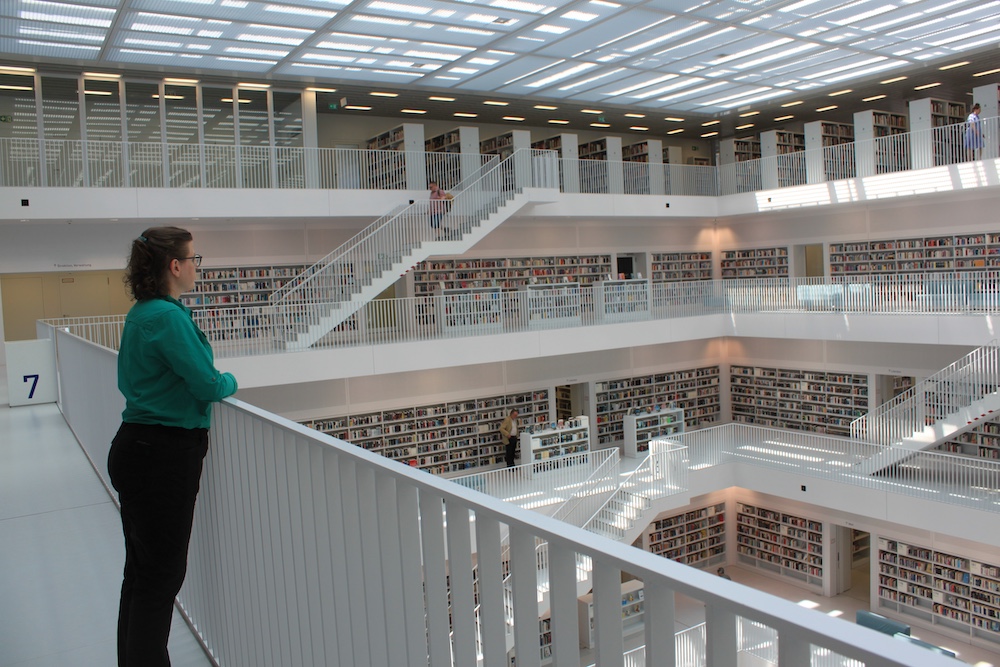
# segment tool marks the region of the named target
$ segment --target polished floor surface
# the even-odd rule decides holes
[[[115,630],[118,595],[124,553],[118,512],[55,405],[10,408],[7,404],[6,368],[0,365],[0,667],[112,667],[115,663]],[[726,568],[735,581],[851,621],[858,609],[869,609],[869,568],[856,568],[851,590],[829,599],[740,566]],[[209,667],[211,663],[179,614],[175,613],[169,649],[174,667]],[[956,651],[964,662],[982,667],[1000,667],[1000,650],[990,651],[915,627],[914,636]],[[678,595],[676,631],[704,622],[704,606],[698,601]],[[641,641],[641,632],[626,642],[629,649]],[[580,664],[592,664],[584,652]]]

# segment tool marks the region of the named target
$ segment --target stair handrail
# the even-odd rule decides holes
[[[957,410],[972,405],[974,400],[997,391],[1000,381],[1000,344],[994,339],[925,379],[864,415],[852,421],[850,429],[852,439],[889,446],[896,445]]]
[[[341,259],[349,257],[363,244],[378,233],[387,229],[394,221],[414,212],[422,216],[425,209],[429,209],[430,200],[416,200],[397,211],[383,216],[308,268],[303,272],[304,278],[299,281],[293,280],[287,285],[272,293],[269,298],[270,305],[278,306],[297,292],[304,291],[321,272]],[[534,149],[518,149],[491,167],[484,173],[479,173],[463,186],[464,181],[457,186],[451,205],[452,209],[460,207],[469,199],[470,192],[477,192],[477,187],[485,183],[500,185],[499,193],[506,194],[519,191],[523,186],[518,185],[516,178],[507,179],[499,177],[514,164],[523,163],[527,157],[539,152]]]
[[[687,447],[670,440],[657,440],[650,443],[649,453],[640,465],[622,481],[618,491],[607,500],[584,524],[583,528],[592,532],[602,533],[595,528],[600,519],[607,514],[610,506],[617,500],[626,500],[630,497],[644,499],[646,508],[650,507],[653,500],[686,490],[687,464]],[[668,478],[678,476],[673,489],[668,486]],[[616,539],[623,539],[627,530],[616,531]],[[642,494],[628,489],[636,487],[644,488]],[[644,481],[643,476],[649,476]]]
[[[600,486],[608,484],[608,479],[612,478],[615,491],[619,487],[618,478],[620,473],[621,463],[620,450],[616,447],[591,453],[595,455],[603,453],[606,457],[594,470],[593,472],[568,499],[558,506],[551,516],[557,519],[573,525],[581,525],[574,520],[578,513],[577,509],[585,503],[587,497],[596,493]],[[583,510],[588,512],[587,517],[592,514],[585,508]]]

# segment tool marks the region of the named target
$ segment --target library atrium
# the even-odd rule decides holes
[[[898,7],[871,2],[722,0],[683,8],[589,0],[547,6],[514,0],[420,3],[221,0],[26,0],[0,9],[7,26],[0,69],[0,186],[8,202],[0,219],[0,552],[5,572],[0,607],[0,667],[113,665],[123,553],[120,518],[105,461],[125,403],[117,388],[117,350],[130,299],[121,280],[130,243],[151,225],[189,228],[202,262],[195,289],[181,297],[240,391],[215,406],[185,581],[174,612],[169,649],[174,666],[707,666],[875,667],[1000,666],[1000,410],[1000,218],[1000,9],[992,3],[913,1]],[[516,465],[507,467],[500,422],[517,410]]]

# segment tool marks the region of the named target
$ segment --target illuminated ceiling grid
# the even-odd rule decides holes
[[[7,55],[68,60],[94,67],[124,64],[244,73],[277,78],[299,78],[395,84],[400,86],[611,104],[653,110],[713,114],[761,102],[828,88],[924,63],[935,63],[1000,43],[1000,0],[853,0],[722,0],[701,2],[602,0],[356,0],[19,0],[0,7],[0,46]]]

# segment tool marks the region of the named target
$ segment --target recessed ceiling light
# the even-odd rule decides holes
[[[741,119],[742,118],[749,117],[757,115],[761,113],[760,111],[749,111],[751,112],[747,112],[740,114]]]
[[[31,74],[35,72],[35,68],[0,65],[0,72],[11,73],[27,74]]]
[[[306,91],[312,92],[327,93],[333,93],[338,91],[334,88],[326,88],[310,87],[306,87]]]
[[[451,97],[435,96],[430,96],[428,99],[432,101],[448,102],[452,102],[456,101],[456,98]]]
[[[672,122],[684,122],[684,118],[674,117],[665,117],[664,120]]]
[[[707,121],[700,124],[704,127],[706,127],[714,125],[721,123],[721,121],[717,119],[715,120]]]
[[[85,90],[84,93],[86,95],[107,96],[111,96],[113,93],[110,91],[101,91]]]
[[[581,113],[594,114],[602,114],[603,112],[604,111],[593,109],[583,109],[582,108]]]
[[[356,105],[345,105],[343,108],[346,110],[358,110],[367,111],[372,109],[372,106]]]
[[[701,138],[706,138],[714,136],[716,136],[720,133],[718,131],[715,131],[711,132],[700,134]]]
[[[868,102],[874,101],[885,98],[888,96],[884,94],[880,94],[882,95],[877,95],[861,99],[863,100],[861,101]]]
[[[453,115],[456,117],[470,118],[474,118],[479,115],[475,113],[463,112],[455,112]]]
[[[7,90],[13,90],[30,91],[34,90],[32,86],[5,85],[0,85],[0,89]]]
[[[397,93],[386,92],[374,91],[370,91],[369,95],[378,97],[393,98],[399,97]]]
[[[649,129],[648,127],[642,126],[630,126],[629,130],[642,131],[648,131]]]
[[[843,89],[845,90],[836,91],[828,94],[829,97],[837,96],[850,93],[854,91],[851,89]]]
[[[403,108],[405,109],[401,109],[401,113],[414,114],[423,114],[427,113],[426,110]]]
[[[557,124],[564,125],[569,124],[570,121],[561,119],[550,119],[547,123],[553,124]]]
[[[270,84],[253,83],[243,82],[237,83],[237,87],[242,88],[252,88],[267,89],[271,87]]]
[[[627,113],[626,112],[625,117],[634,118],[645,118],[646,114],[631,113]]]
[[[237,101],[241,104],[251,103],[251,99],[245,99],[241,98]],[[231,103],[233,102],[233,98],[223,98],[222,97],[221,102]]]
[[[516,116],[505,116],[504,115],[503,120],[516,122],[520,122],[525,120],[525,118],[524,117]]]
[[[754,127],[754,123],[748,123],[746,124],[740,125],[735,127],[736,130],[741,130],[748,129],[752,127]]]
[[[610,127],[610,124],[606,123],[591,123],[590,126],[592,127],[605,128]]]
[[[162,80],[166,83],[189,85],[193,85],[199,83],[198,79],[171,78],[170,78],[169,77]]]
[[[971,61],[962,61],[955,63],[939,67],[939,70],[944,71],[963,66],[970,64]]]
[[[933,83],[925,84],[918,86],[914,87],[914,90],[922,90],[932,88],[941,85],[941,82],[935,82]]]
[[[185,96],[181,95],[175,95],[167,94],[162,97],[168,100],[178,100],[185,99]],[[160,99],[160,94],[152,94],[152,98],[156,99]]]
[[[989,70],[973,74],[972,76],[975,77],[979,77],[997,73],[1000,72],[1000,69],[991,69],[993,70]]]
[[[892,78],[879,82],[882,84],[889,84],[904,80],[908,78],[907,76],[901,76],[893,78]]]
[[[790,102],[782,104],[781,105],[782,108],[785,108],[803,104],[803,101],[799,100],[799,101]]]
[[[666,134],[670,135],[684,132],[684,131],[683,127],[678,129],[671,130],[666,133]]]
[[[540,110],[555,110],[559,107],[547,105],[535,105],[534,108]]]
[[[817,112],[823,112],[835,109],[839,108],[838,107],[838,105],[831,105],[822,107],[816,109]]]
[[[782,121],[794,118],[794,115],[786,115],[774,118],[774,121]]]
[[[508,106],[509,104],[508,102],[489,100],[483,102],[484,105],[501,106]]]
[[[84,72],[83,75],[86,78],[97,78],[116,79],[120,79],[122,75],[120,74],[107,73],[93,72]]]

